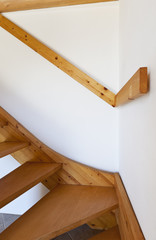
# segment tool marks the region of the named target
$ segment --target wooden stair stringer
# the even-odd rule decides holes
[[[29,161],[33,161],[35,160],[41,162],[45,162],[62,163],[62,168],[55,174],[54,174],[43,181],[42,183],[51,190],[59,183],[63,184],[78,185],[104,186],[109,187],[114,187],[114,174],[107,172],[98,170],[84,165],[76,162],[58,153],[51,149],[39,140],[24,127],[1,107],[0,108],[0,119],[8,123],[2,130],[2,133],[0,127],[0,141],[1,139],[1,134],[9,137],[10,132],[13,136],[15,132],[16,137],[20,139],[20,138],[24,141],[29,142],[30,146],[26,148],[12,154],[12,155],[18,162],[22,164]]]
[[[118,202],[116,194],[114,188],[104,187],[82,186],[63,185],[59,185],[55,188],[29,210],[9,227],[0,234],[0,239],[5,240],[15,240],[19,239],[26,240],[48,240],[66,232],[85,223],[90,220],[99,216],[118,207]]]
[[[72,211],[66,211],[65,214],[69,216],[73,212],[78,209],[74,216],[78,217],[78,213],[81,214],[87,211],[87,204],[95,203],[96,207],[94,208],[95,212],[90,211],[88,217],[82,216],[72,224],[71,221],[68,226],[63,225],[58,229],[52,233],[47,231],[40,240],[45,240],[59,235],[84,223],[88,223],[98,222],[101,217],[106,213],[115,209],[119,214],[116,214],[118,222],[122,240],[143,240],[145,239],[138,223],[134,212],[122,183],[118,174],[115,174],[95,169],[76,162],[58,153],[51,149],[39,140],[18,122],[1,107],[0,108],[0,120],[1,124],[0,129],[0,142],[4,141],[8,141],[11,139],[15,139],[20,142],[24,142],[30,145],[12,154],[15,159],[22,164],[31,164],[39,162],[41,164],[61,164],[62,168],[57,169],[58,171],[45,179],[42,183],[51,190],[51,193],[41,200],[33,207],[0,235],[0,240],[15,240],[19,239],[16,234],[22,234],[21,230],[26,231],[24,238],[20,238],[23,240],[31,240],[30,235],[27,239],[27,232],[22,224],[23,218],[27,223],[27,217],[30,221],[29,215],[31,215],[33,221],[38,221],[39,216],[35,213],[32,212],[41,207],[43,214],[45,209],[44,200],[45,202],[46,197],[54,195],[59,189],[63,189],[61,195],[57,201],[56,207],[52,208],[51,204],[46,204],[47,212],[51,217],[51,212],[59,213],[60,211],[59,206],[61,201],[63,207],[69,202],[67,209],[73,207]],[[110,207],[105,209],[103,204],[102,209],[98,212],[97,212],[101,203],[105,204],[105,197],[100,195],[104,191],[113,192],[115,193],[115,188],[118,196],[118,200],[115,194],[113,199],[117,199],[115,206],[111,201]],[[80,209],[75,206],[81,202],[84,207],[83,199],[79,189],[85,189],[84,192],[89,193],[86,197],[87,201],[85,204],[85,208]],[[51,219],[44,223],[40,218],[40,220],[43,226],[51,224]],[[99,199],[95,198],[97,195],[93,193],[94,189],[98,189],[98,195]],[[53,220],[58,220],[57,215],[56,217],[52,216]],[[37,225],[34,225],[35,229],[39,229]],[[49,211],[48,207],[50,207],[52,211]],[[32,238],[32,240],[37,240],[37,238]],[[92,210],[93,205],[89,208]],[[65,197],[68,191],[67,198]],[[119,209],[117,210],[118,206],[119,201]],[[54,211],[57,207],[57,212]],[[58,226],[59,227],[59,222],[57,222]],[[72,199],[74,202],[70,202]],[[51,197],[50,198],[50,203],[51,203]]]
[[[115,187],[118,198],[119,204],[119,209],[117,215],[117,219],[122,240],[145,240],[145,238],[142,231],[136,216],[131,203],[128,196],[121,179],[119,174],[117,173],[115,173]]]

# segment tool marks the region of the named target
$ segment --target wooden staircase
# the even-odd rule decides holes
[[[32,187],[41,182],[51,191],[10,226],[0,234],[0,240],[49,240],[56,237],[85,223],[92,227],[105,230],[105,231],[89,240],[143,240],[144,238],[136,220],[135,224],[134,235],[132,230],[130,235],[128,231],[131,229],[131,222],[124,211],[124,219],[121,220],[120,215],[124,210],[123,206],[126,201],[126,209],[131,207],[129,201],[128,203],[125,194],[123,203],[120,193],[124,191],[118,175],[94,169],[75,162],[57,153],[42,143],[11,116],[5,110],[0,107],[0,156],[3,157],[10,154],[22,165],[1,179],[0,180],[0,207],[4,206],[25,192]],[[119,223],[120,234],[117,226],[114,227],[114,221],[106,226],[105,222],[112,213],[116,219],[115,224]],[[129,225],[122,224],[122,221],[126,221]],[[102,223],[101,219],[105,219]],[[131,214],[134,214],[132,209]]]
[[[17,151],[24,148],[28,146],[29,144],[28,142],[14,141],[5,141],[1,143],[0,146],[0,158],[1,158],[7,155]]]
[[[48,194],[14,223],[0,235],[1,239],[8,239],[15,240],[20,239],[25,240],[46,239],[50,239],[55,237],[61,234],[85,223],[90,220],[103,214],[106,212],[117,208],[118,204],[117,198],[115,192],[113,188],[82,186],[59,185]]]
[[[52,163],[32,162],[27,162],[22,165],[9,174],[4,177],[0,180],[0,207],[4,206],[34,186],[40,182],[47,177],[51,175],[61,168],[61,164]]]
[[[16,198],[35,185],[41,182],[48,187],[51,191],[35,205],[9,227],[0,234],[0,239],[16,240],[20,239],[24,240],[51,239],[65,232],[97,218],[118,208],[118,201],[114,186],[114,175],[110,173],[101,172],[79,164],[72,161],[50,150],[53,154],[53,158],[47,154],[49,149],[46,147],[46,154],[44,149],[45,147],[42,143],[33,136],[4,110],[1,107],[0,112],[0,142],[0,156],[3,157],[11,153],[22,165],[1,179],[0,180],[0,207],[4,206]]]
[[[3,109],[0,106],[0,158],[10,154],[22,165],[18,168],[0,180],[0,207],[4,206],[40,182],[42,182],[50,191],[48,194],[3,232],[0,235],[0,240],[48,240],[85,223],[91,227],[106,230],[89,240],[144,240],[143,235],[125,190],[121,181],[119,174],[115,174],[97,170],[75,162],[63,156],[49,148],[34,136]],[[85,73],[34,37],[2,15],[0,14],[0,26],[57,67],[82,85],[87,88],[110,105],[116,107],[143,95],[148,92],[148,76],[147,67],[140,68],[116,95],[112,92]],[[39,0],[24,1],[1,0],[0,12],[4,12],[52,7],[56,7],[72,5],[114,1],[117,0],[62,0],[58,1],[48,0],[43,1]]]

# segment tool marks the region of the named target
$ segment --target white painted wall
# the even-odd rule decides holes
[[[37,54],[4,30],[0,28],[0,102],[2,106],[35,135],[50,147],[70,158],[94,167],[106,170],[113,171],[118,170],[118,149],[117,145],[118,129],[118,111],[109,106],[109,105]],[[4,14],[9,18],[52,48],[92,77],[114,92],[118,91],[118,43],[119,3],[102,3],[100,4],[78,6],[11,13]],[[16,203],[13,208],[5,208],[5,212],[20,213],[25,212],[24,201],[19,208]],[[3,158],[0,163],[0,170],[8,163]],[[31,202],[35,195],[31,193]]]
[[[150,92],[145,96],[136,100],[130,104],[120,107],[120,117],[119,121],[120,125],[120,140],[120,173],[123,179],[130,198],[144,233],[146,240],[156,240],[156,222],[155,218],[156,214],[156,182],[155,178],[156,174],[156,109],[155,105],[156,101],[156,0],[120,0],[120,80],[120,86],[122,86],[140,66],[146,66],[149,68],[150,82]]]

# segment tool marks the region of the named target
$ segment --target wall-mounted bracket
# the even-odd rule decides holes
[[[133,76],[123,87],[116,95],[115,98],[115,106],[118,106],[125,103],[129,101],[131,101],[147,93],[149,88],[148,85],[148,74],[147,67],[143,67],[139,69]]]

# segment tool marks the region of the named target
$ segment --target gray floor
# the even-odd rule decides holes
[[[95,235],[101,231],[94,230],[88,227],[88,225],[83,225],[62,235],[54,239],[57,240],[87,240],[91,237]],[[0,232],[1,232],[14,222],[14,221],[20,217],[19,215],[5,214],[0,213]]]

